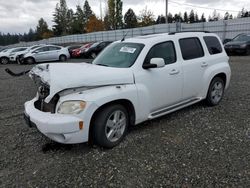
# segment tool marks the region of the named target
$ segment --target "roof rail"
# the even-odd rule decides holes
[[[190,30],[191,31],[185,31],[173,32],[167,33],[170,35],[174,35],[178,33],[182,33],[191,32],[198,32],[211,33],[208,31],[204,31],[200,30],[202,31],[196,31],[198,30],[194,31]]]

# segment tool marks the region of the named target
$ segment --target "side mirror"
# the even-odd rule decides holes
[[[31,53],[36,54],[38,53],[38,51],[34,51]]]
[[[144,69],[157,68],[161,68],[165,66],[165,62],[163,58],[153,58],[151,59],[149,64],[144,64],[143,67]]]

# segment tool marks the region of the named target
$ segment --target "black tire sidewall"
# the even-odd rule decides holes
[[[104,108],[97,114],[94,120],[94,127],[93,132],[94,142],[99,145],[106,148],[112,148],[117,145],[123,140],[126,135],[129,123],[129,117],[126,108],[119,104],[114,104],[116,105],[111,105]],[[125,114],[127,123],[123,134],[121,138],[115,142],[110,142],[107,138],[105,132],[105,126],[108,119],[113,112],[117,110],[118,110],[122,111]]]
[[[30,57],[29,56],[26,60],[26,63],[30,65],[34,64],[35,62],[34,58]]]
[[[223,97],[225,88],[225,84],[223,80],[224,79],[222,79],[219,77],[214,77],[209,86],[209,89],[207,94],[206,101],[209,106],[214,106],[218,105],[221,101]],[[213,87],[216,82],[221,82],[223,86],[223,91],[220,101],[216,103],[215,104],[211,98],[211,94]]]
[[[65,62],[67,59],[68,58],[64,55],[60,55],[59,58],[59,59],[61,62]]]

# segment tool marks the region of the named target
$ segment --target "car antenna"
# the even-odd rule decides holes
[[[121,40],[122,43],[124,41],[126,37],[129,32],[128,30]]]

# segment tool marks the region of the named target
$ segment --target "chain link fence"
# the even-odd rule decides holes
[[[194,24],[179,23],[161,24],[144,27],[130,29],[126,29],[109,31],[96,32],[84,34],[71,35],[59,37],[55,37],[38,41],[30,42],[23,42],[8,46],[10,47],[25,46],[29,46],[37,44],[54,44],[61,45],[77,43],[82,43],[100,41],[114,41],[122,39],[125,34],[127,35],[126,38],[138,36],[151,34],[164,33],[184,31],[207,31],[215,33],[223,40],[226,39],[230,39],[234,38],[237,34],[243,33],[250,34],[250,17],[242,18],[230,20],[222,20],[210,22],[192,23]]]

